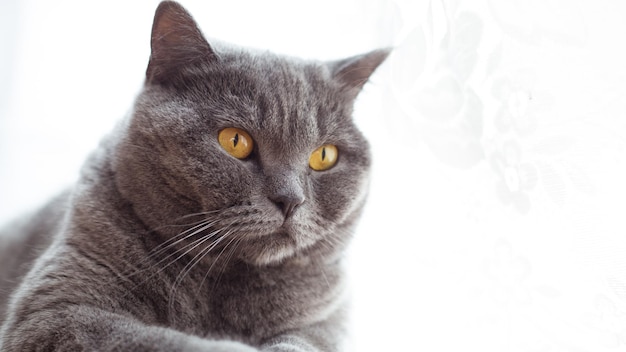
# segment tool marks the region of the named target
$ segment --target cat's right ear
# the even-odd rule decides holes
[[[191,16],[181,5],[173,1],[165,1],[160,3],[156,11],[152,28],[151,45],[151,54],[146,74],[146,82],[151,83],[166,83],[179,76],[184,67],[209,62],[216,60],[216,56]]]
[[[374,72],[385,60],[391,52],[391,48],[374,50],[368,53],[352,57],[338,61],[330,62],[329,65],[333,79],[340,84],[343,91],[347,93],[350,98],[355,99],[367,81]]]

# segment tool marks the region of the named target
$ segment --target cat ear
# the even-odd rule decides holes
[[[354,99],[360,91],[369,78],[381,63],[387,58],[391,51],[390,49],[378,49],[368,53],[329,63],[333,79],[338,82],[347,93]]]
[[[165,1],[160,3],[156,11],[152,28],[151,47],[151,54],[146,74],[147,82],[164,83],[180,72],[183,67],[200,63],[216,60],[215,54],[189,13],[178,3],[171,1]]]

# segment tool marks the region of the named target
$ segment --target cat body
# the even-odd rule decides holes
[[[157,10],[152,34],[152,51],[144,87],[129,117],[121,122],[86,162],[77,185],[21,224],[9,225],[9,243],[2,244],[0,276],[0,348],[4,351],[38,350],[201,351],[339,351],[344,336],[346,303],[343,255],[366,199],[370,158],[367,142],[351,121],[352,104],[363,84],[388,54],[383,50],[331,63],[305,61],[207,43],[189,14],[177,3],[163,2]],[[318,170],[312,158],[329,158],[333,149],[339,153],[328,169]],[[222,134],[232,128],[237,132],[227,146],[222,143]],[[228,150],[249,146],[244,157]]]

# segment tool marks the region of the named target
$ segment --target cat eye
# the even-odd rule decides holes
[[[313,170],[320,171],[324,171],[329,169],[335,165],[337,161],[338,153],[336,146],[330,144],[326,144],[316,149],[310,156],[309,161],[309,165]]]
[[[253,150],[254,144],[253,140],[247,132],[238,128],[225,128],[218,133],[218,140],[221,146],[232,156],[239,159],[244,159],[250,155]]]

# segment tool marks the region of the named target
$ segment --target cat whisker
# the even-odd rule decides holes
[[[158,246],[153,249],[153,251],[167,245],[171,242],[191,231],[208,224],[211,225],[216,224],[217,220],[212,221],[209,219],[205,218],[203,219],[192,223],[184,224],[180,224],[164,225],[156,229],[158,230],[165,228],[177,227],[194,226],[190,228],[162,243]],[[177,221],[191,217],[196,216],[205,216],[214,214],[220,212],[220,210],[212,210],[214,211],[201,212],[188,214],[178,218],[175,220]]]
[[[172,309],[175,295],[178,287],[182,281],[197,264],[208,255],[210,251],[217,247],[220,243],[234,231],[234,229],[229,229],[225,234],[221,236],[214,242],[210,244],[205,248],[200,251],[181,271],[181,272],[177,277],[172,287],[169,300],[170,304],[170,309]],[[232,241],[224,247],[217,257],[221,254],[224,250]],[[212,267],[215,262],[213,262],[211,266]]]
[[[204,239],[198,239],[193,242],[179,250],[171,254],[157,263],[152,265],[148,268],[143,269],[127,275],[121,277],[119,278],[134,283],[133,287],[128,290],[129,293],[133,291],[164,271],[165,269],[176,262],[181,258],[188,253],[194,249],[190,249],[182,254],[178,257],[156,271],[153,271],[150,275],[139,282],[136,282],[130,278],[132,277],[150,271],[164,261],[182,251],[189,246],[196,245]]]
[[[222,230],[216,230],[202,237],[191,242],[178,250],[171,253],[167,256],[161,259],[156,263],[153,264],[148,268],[134,272],[123,278],[127,279],[130,277],[143,273],[161,265],[162,263],[175,256],[178,255],[175,259],[172,260],[164,266],[160,268],[155,272],[154,272],[140,283],[136,284],[134,288],[138,287],[162,272],[170,266],[175,263],[195,249],[202,244],[216,236]],[[203,230],[198,230],[199,233]],[[179,253],[184,251],[184,253],[180,254]]]
[[[155,256],[168,249],[191,237],[192,237],[201,232],[208,229],[215,224],[217,220],[212,221],[206,220],[196,225],[191,228],[184,231],[162,243],[151,250],[150,256]]]
[[[184,241],[210,228],[215,222],[204,221],[203,223],[181,233],[156,247],[145,257],[140,261],[134,264],[135,267],[139,267],[151,261],[158,256],[169,249],[174,247]],[[131,277],[150,269],[136,270],[132,273],[128,271],[124,272],[122,275],[126,277]],[[150,267],[158,264],[176,254],[176,251],[160,261]],[[183,250],[194,243],[194,241],[181,249]],[[194,232],[187,233],[192,230]]]
[[[168,250],[175,247],[184,241],[189,239],[209,229],[219,221],[209,218],[193,223],[194,226],[180,233],[157,246],[149,252],[147,256],[137,263],[133,265],[135,268],[140,267],[147,263],[152,261],[159,256]],[[139,285],[134,285],[136,287],[146,282],[183,257],[208,240],[218,235],[223,229],[218,229],[198,239],[192,241],[181,248],[172,252],[146,268],[134,270],[134,272],[128,271],[117,276],[119,280],[133,281],[130,278],[150,270],[155,267],[159,266],[164,262],[169,259],[184,251],[184,253],[180,255],[162,268],[148,277],[147,280],[143,280]],[[203,212],[185,215],[177,220],[184,218],[203,215],[204,216],[214,214],[220,212],[220,210],[212,210],[214,211]],[[236,222],[233,222],[226,227],[229,227]]]
[[[190,223],[179,224],[175,224],[163,225],[159,227],[152,231],[150,232],[157,232],[162,229],[171,228],[175,228],[193,226],[199,224],[208,220],[207,218],[201,220]],[[177,220],[181,220],[180,218]]]
[[[237,239],[237,241],[230,251],[225,260],[224,259],[224,264],[223,264],[219,274],[214,283],[212,290],[216,289],[215,288],[218,284],[221,278],[225,272],[227,268],[228,264],[231,260],[236,251],[241,243],[243,239],[243,237],[239,236],[235,236],[233,237]],[[230,246],[232,242],[232,239],[231,242],[226,246]],[[205,275],[208,275],[208,271],[207,274]]]
[[[196,225],[210,220],[206,217],[220,212],[222,210],[212,210],[214,211],[201,212],[188,214],[175,219],[176,222],[193,217],[200,216],[204,216],[201,220],[189,223],[176,223],[167,225],[163,225],[152,231],[158,231],[158,230],[166,228],[183,227]]]
[[[208,276],[211,272],[213,268],[218,261],[218,260],[224,252],[224,251],[239,237],[235,235],[224,247],[216,257],[215,259],[205,274],[198,289],[196,293],[196,296],[198,296],[200,290],[202,285]],[[231,255],[227,258],[223,267],[224,268],[226,267],[227,263],[230,259],[228,258],[232,257],[233,251],[231,251]],[[219,280],[220,276],[217,276],[219,277],[215,280],[214,285],[215,286]],[[241,239],[239,239],[240,243]]]
[[[200,245],[215,236],[220,230],[214,231],[207,235],[199,238],[182,247],[180,250],[175,251],[167,256],[158,261],[154,266],[157,266],[162,263],[166,260],[174,256],[178,253],[190,247],[190,249],[175,259],[174,262],[178,260],[191,251],[192,251]],[[198,233],[203,230],[197,230]],[[169,263],[166,267],[170,265]]]
[[[214,214],[222,211],[221,209],[217,209],[215,210],[207,211],[203,212],[193,213],[182,216],[177,219],[178,220],[180,220],[195,216],[204,216]]]
[[[205,257],[215,245],[215,243],[209,245],[201,250],[189,261],[177,276],[170,290],[170,294],[168,308],[171,310],[173,310],[174,297],[176,296],[177,289],[180,284],[184,278],[193,268],[197,264]],[[219,242],[221,238],[216,241]]]

